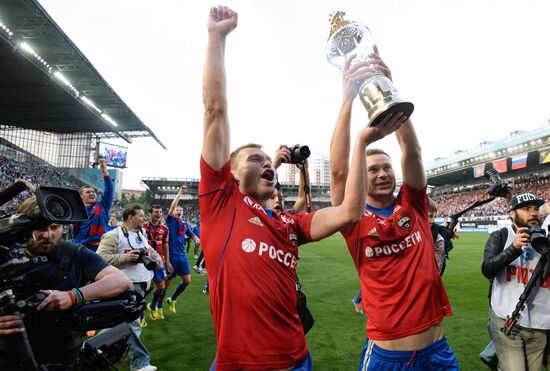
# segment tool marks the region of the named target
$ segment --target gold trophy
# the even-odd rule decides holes
[[[349,55],[353,54],[357,54],[351,64],[361,61],[368,61],[368,55],[373,53],[373,45],[372,36],[370,31],[366,25],[344,19],[345,12],[340,11],[331,14],[331,31],[327,43],[326,53],[328,61],[334,66],[341,70],[343,69],[345,62]],[[387,114],[402,112],[405,116],[410,117],[414,109],[414,105],[410,102],[405,101],[400,97],[391,80],[386,77],[381,71],[370,76],[360,83],[359,96],[368,113],[370,125],[374,126],[380,122]]]

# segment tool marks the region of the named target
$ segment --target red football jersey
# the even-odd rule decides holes
[[[434,247],[427,215],[427,197],[425,189],[417,190],[403,184],[397,197],[392,215],[386,218],[366,210],[360,222],[342,232],[359,274],[363,296],[363,304],[368,320],[366,328],[369,340],[392,340],[420,333],[439,323],[443,317],[452,315],[451,308],[435,262]]]
[[[169,234],[168,227],[160,223],[156,224],[152,224],[149,222],[144,223],[144,228],[146,232],[149,245],[155,248],[156,252],[160,255],[164,262],[164,253],[163,248],[164,244],[169,242]]]
[[[215,171],[201,157],[201,179],[199,185],[199,199],[203,249],[207,263],[211,310],[218,342],[216,366],[217,371],[242,369],[253,370],[287,368],[307,357],[307,348],[303,329],[297,313],[296,270],[298,255],[298,245],[311,241],[309,230],[313,213],[299,218],[292,218],[285,215],[268,217],[261,205],[251,197],[240,192],[236,181],[231,174],[229,161],[222,169]]]

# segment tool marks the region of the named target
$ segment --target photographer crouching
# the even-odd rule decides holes
[[[160,255],[148,245],[146,234],[143,228],[144,220],[144,211],[142,206],[135,204],[127,207],[123,212],[123,224],[115,229],[103,235],[97,253],[109,263],[118,268],[133,282],[134,290],[145,296],[145,291],[149,288],[155,268],[162,268],[162,261]],[[155,366],[150,365],[150,354],[139,338],[141,331],[140,319],[137,319],[131,323],[132,330],[137,336],[130,339],[131,370],[150,371],[156,370]]]
[[[69,369],[74,362],[83,342],[80,332],[76,331],[63,321],[53,320],[52,314],[57,311],[64,311],[78,306],[87,301],[114,297],[131,289],[131,281],[119,270],[109,265],[99,256],[83,246],[62,241],[63,225],[54,223],[32,230],[32,239],[27,243],[26,253],[30,258],[43,256],[48,260],[31,268],[26,274],[29,283],[13,288],[13,294],[17,297],[29,298],[38,291],[46,298],[36,306],[36,311],[24,317],[19,315],[0,315],[0,369],[7,370],[21,367],[20,353],[17,348],[21,343],[20,336],[26,332],[36,361],[41,364],[56,365],[50,369]],[[33,197],[28,199],[19,206],[18,213],[34,217],[38,208],[37,198]]]
[[[482,274],[491,280],[490,303],[490,333],[496,348],[500,368],[505,371],[540,370],[542,366],[543,354],[547,341],[547,333],[550,328],[550,278],[541,272],[548,272],[547,262],[548,240],[540,229],[539,208],[544,202],[531,193],[522,193],[511,197],[508,210],[513,224],[491,233],[485,247],[482,268]]]

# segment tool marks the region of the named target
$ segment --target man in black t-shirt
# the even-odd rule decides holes
[[[15,346],[18,341],[17,336],[22,330],[18,327],[23,320],[26,330],[35,358],[39,364],[53,364],[58,365],[56,369],[68,369],[73,362],[82,344],[81,335],[53,316],[51,312],[66,310],[85,301],[112,298],[131,289],[132,284],[125,274],[105,262],[100,256],[83,246],[62,242],[63,226],[59,224],[50,225],[32,232],[33,238],[27,245],[27,255],[32,256],[44,256],[48,259],[47,263],[36,265],[27,272],[27,276],[32,283],[25,287],[13,289],[16,298],[26,298],[38,292],[47,296],[38,306],[36,313],[29,314],[25,318],[15,315],[0,316],[0,369],[18,368],[20,360],[19,354]],[[37,207],[36,199],[30,198],[19,207],[19,213],[28,214]],[[63,274],[59,274],[61,263],[64,257],[71,257]]]

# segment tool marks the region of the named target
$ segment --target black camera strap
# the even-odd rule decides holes
[[[127,228],[124,224],[123,226],[122,224],[121,229],[124,236],[127,240],[128,244],[129,245],[131,249],[136,249],[136,248],[132,246],[129,237],[129,233]],[[136,235],[137,234],[139,239],[143,238],[140,235],[140,229],[137,229]]]
[[[54,275],[57,280],[62,280],[67,278],[67,274],[69,270],[70,264],[75,257],[80,247],[77,245],[72,244],[65,241],[60,241],[56,250],[55,257],[57,264],[56,269]],[[72,283],[76,285],[79,283]]]

